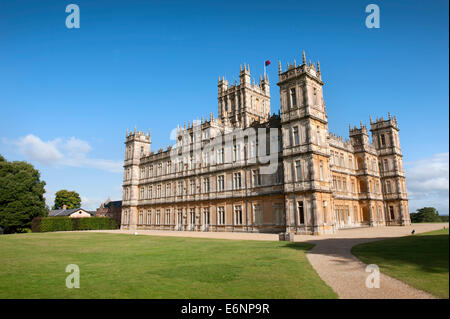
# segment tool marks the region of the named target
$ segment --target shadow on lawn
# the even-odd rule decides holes
[[[318,254],[337,257],[334,262],[339,263],[346,263],[352,259],[357,259],[366,263],[373,261],[381,266],[383,265],[402,264],[421,268],[424,272],[433,273],[449,273],[449,268],[448,264],[449,258],[449,234],[437,234],[423,236],[417,235],[394,238],[390,237],[364,238],[331,238],[301,242],[288,243],[285,247],[305,251],[305,246],[299,245],[303,243],[316,245],[306,253],[311,254]]]

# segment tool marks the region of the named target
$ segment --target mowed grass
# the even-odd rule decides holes
[[[367,264],[376,264],[380,267],[380,271],[390,276],[400,280],[412,286],[430,293],[441,298],[449,298],[449,228],[441,230],[394,239],[390,239],[357,245],[352,248],[352,253],[357,257]]]
[[[320,278],[306,259],[305,252],[313,246],[311,244],[262,241],[246,241],[169,237],[117,234],[72,232],[68,233],[21,234],[0,236],[0,298],[337,298],[336,294]],[[65,271],[67,264],[77,264],[80,269],[80,288],[67,289],[65,283],[68,275]]]

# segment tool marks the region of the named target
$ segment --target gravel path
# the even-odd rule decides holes
[[[414,288],[400,281],[383,274],[380,277],[380,288],[367,288],[365,282],[369,273],[365,271],[367,265],[363,263],[351,254],[351,248],[358,244],[366,242],[410,235],[413,228],[419,233],[450,227],[448,223],[440,223],[438,224],[418,224],[402,227],[370,227],[341,230],[334,234],[318,236],[300,235],[295,236],[295,242],[312,242],[316,246],[307,253],[307,258],[319,275],[338,295],[342,299],[398,299],[435,298],[434,296],[423,291]],[[245,240],[261,240],[278,241],[278,235],[274,234],[227,232],[200,232],[140,230],[137,235],[185,237]],[[106,230],[93,232],[121,233],[132,234],[132,231],[114,230]]]
[[[381,227],[341,230],[337,234],[324,236],[319,239],[301,238],[307,236],[296,236],[296,241],[307,240],[317,245],[307,253],[307,257],[310,262],[319,275],[338,295],[342,299],[425,299],[436,298],[430,294],[412,287],[400,281],[386,275],[380,274],[380,288],[366,288],[366,279],[370,273],[365,271],[367,265],[363,263],[351,254],[351,248],[358,244],[383,239],[410,235],[413,228],[418,233],[425,232],[448,227],[448,224],[416,224],[412,226],[400,227]]]

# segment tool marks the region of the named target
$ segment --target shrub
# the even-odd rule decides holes
[[[118,223],[114,220],[107,217],[74,218],[66,217],[38,217],[33,219],[31,228],[33,232],[44,232],[61,231],[84,230],[118,229]]]

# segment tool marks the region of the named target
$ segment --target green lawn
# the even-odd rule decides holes
[[[337,298],[336,294],[323,282],[306,259],[305,253],[313,245],[299,243],[260,241],[244,241],[167,237],[137,236],[122,234],[88,233],[34,233],[0,236],[0,298]],[[65,285],[66,278],[69,274],[64,271],[68,264],[77,264],[80,268],[80,288],[67,289]]]
[[[357,245],[352,248],[352,253],[367,264],[377,264],[382,272],[390,276],[400,280],[412,286],[430,293],[438,297],[445,298],[449,298],[449,229],[441,230],[399,238],[379,241]]]

